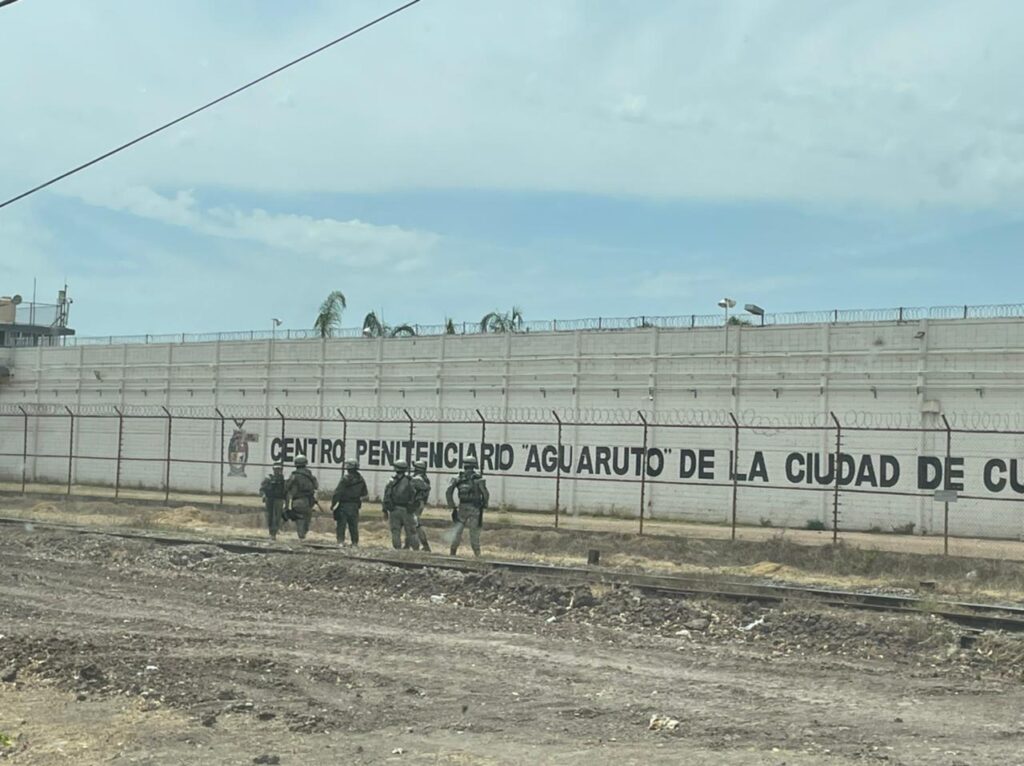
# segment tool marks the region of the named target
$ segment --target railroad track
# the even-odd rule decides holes
[[[595,566],[575,567],[489,559],[462,559],[441,555],[404,552],[371,554],[362,551],[346,554],[353,559],[411,569],[441,569],[470,573],[504,571],[572,583],[595,583],[628,587],[648,594],[672,597],[695,596],[775,604],[791,602],[809,602],[834,607],[898,613],[933,614],[975,631],[988,630],[1024,631],[1024,607],[1010,604],[984,604],[811,587],[755,583],[709,576],[657,575],[622,572]],[[297,545],[284,545],[270,541],[226,540],[38,521],[0,516],[0,525],[30,526],[36,529],[149,541],[158,545],[211,545],[232,553],[301,555],[337,553],[336,545],[308,542]]]

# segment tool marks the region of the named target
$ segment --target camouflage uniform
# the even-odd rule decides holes
[[[407,464],[403,461],[396,461],[394,465],[396,472],[395,476],[389,481],[385,489],[382,503],[385,516],[389,521],[393,548],[398,549],[402,548],[401,535],[404,530],[413,550],[419,550],[419,543],[414,520],[410,510],[415,500],[415,489],[411,479],[407,472]]]
[[[347,461],[345,465],[347,471],[338,484],[333,494],[331,506],[336,525],[336,539],[339,544],[343,544],[345,540],[345,533],[347,528],[352,546],[359,545],[359,532],[358,528],[359,512],[362,501],[369,495],[366,482],[359,472],[359,465],[354,461]]]
[[[429,479],[426,473],[427,465],[425,461],[415,461],[412,480],[415,492],[415,498],[410,510],[413,518],[419,542],[423,550],[430,552],[430,548],[425,531],[421,524],[420,518],[430,496],[431,486]],[[407,535],[405,547],[411,547],[411,543]]]
[[[314,506],[316,505],[316,493],[318,489],[318,481],[306,466],[308,462],[304,456],[300,456],[295,459],[296,468],[288,479],[285,486],[286,495],[290,502],[290,516],[295,522],[299,539],[304,539],[309,530]]]
[[[270,537],[275,540],[283,521],[283,514],[285,502],[285,479],[283,475],[283,466],[275,465],[272,473],[263,480],[260,487],[260,494],[265,504],[266,520]]]
[[[480,530],[482,526],[483,514],[489,503],[489,494],[484,478],[475,471],[478,462],[472,458],[466,458],[463,462],[463,472],[458,476],[453,478],[446,492],[447,506],[452,509],[452,519],[454,523],[450,553],[454,557],[460,544],[463,530],[469,527],[470,543],[475,556],[480,556]]]

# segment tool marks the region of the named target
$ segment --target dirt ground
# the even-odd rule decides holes
[[[840,531],[839,538],[846,546],[862,549],[928,555],[945,553],[942,535],[901,534]],[[1024,539],[993,539],[950,536],[948,543],[948,554],[954,556],[1024,561]],[[644,520],[645,535],[716,540],[730,540],[731,528],[724,524],[700,523],[659,517]],[[832,531],[816,531],[804,529],[741,525],[736,528],[737,539],[756,543],[783,539],[794,544],[815,547],[831,545]],[[640,525],[637,518],[562,513],[559,520],[560,529],[569,532],[604,532],[635,536]],[[489,510],[490,520],[525,528],[552,529],[555,521],[553,514],[506,509]],[[172,491],[168,494],[170,504],[209,508],[219,504],[219,498],[215,495]],[[165,493],[158,490],[120,489],[120,500],[153,506],[165,504]],[[72,485],[71,496],[101,502],[114,499],[114,490],[108,487]],[[26,490],[30,495],[64,500],[66,493],[65,485],[29,483]],[[253,496],[225,494],[223,507],[238,510],[254,506],[259,500]],[[21,496],[20,482],[0,482],[0,492],[13,496]],[[369,504],[379,511],[379,505]]]
[[[0,757],[15,764],[114,763],[163,764],[680,764],[1024,764],[1024,637],[984,633],[967,649],[960,648],[964,631],[933,617],[837,611],[797,603],[778,606],[643,596],[623,587],[575,586],[520,575],[401,569],[364,560],[349,549],[320,551],[292,542],[281,552],[234,555],[201,539],[260,535],[256,514],[77,502],[60,504],[0,498],[0,515],[26,517],[26,524],[0,527]],[[1024,568],[1018,563],[809,548],[782,541],[752,543],[526,530],[496,524],[483,531],[487,555],[578,563],[589,547],[602,549],[602,561],[614,567],[708,572],[713,575],[861,583],[866,587],[914,590],[924,578],[943,591],[1018,598],[1024,587]],[[196,544],[174,547],[101,535],[46,531],[28,519],[169,530],[197,536]],[[384,544],[383,524],[367,515],[364,550]],[[327,520],[318,520],[317,540],[329,540]]]

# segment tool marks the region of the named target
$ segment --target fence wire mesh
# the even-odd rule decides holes
[[[755,412],[675,410],[653,412],[600,409],[480,408],[329,408],[294,406],[201,407],[6,405],[0,407],[0,478],[25,492],[30,485],[58,484],[68,496],[96,486],[111,489],[116,498],[127,489],[215,495],[222,505],[226,495],[254,494],[264,472],[276,463],[290,464],[299,454],[306,455],[326,489],[338,482],[347,458],[359,459],[373,496],[380,496],[396,459],[426,460],[435,478],[454,474],[467,454],[479,458],[497,506],[545,514],[556,527],[568,512],[635,518],[640,532],[652,521],[677,521],[725,527],[734,538],[742,527],[821,529],[824,542],[855,533],[921,535],[936,538],[936,547],[946,552],[961,538],[1023,539],[1024,437],[1019,415],[951,414],[924,428],[911,415],[861,412],[761,416]],[[444,503],[444,480],[435,480],[432,501]]]

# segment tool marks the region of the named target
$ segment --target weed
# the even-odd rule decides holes
[[[760,527],[772,527],[774,526],[770,518],[764,517],[760,517]]]
[[[9,748],[13,747],[14,743],[13,738],[5,733],[0,732],[0,748]]]
[[[874,525],[869,527],[867,531],[868,533],[877,534],[881,534],[883,531],[881,527],[882,526]]]
[[[818,531],[822,531],[826,530],[826,526],[824,522],[818,519],[808,519],[805,525],[805,529],[809,530]]]
[[[892,530],[894,534],[907,535],[912,535],[916,526],[914,522],[907,522],[906,524],[893,526]]]

